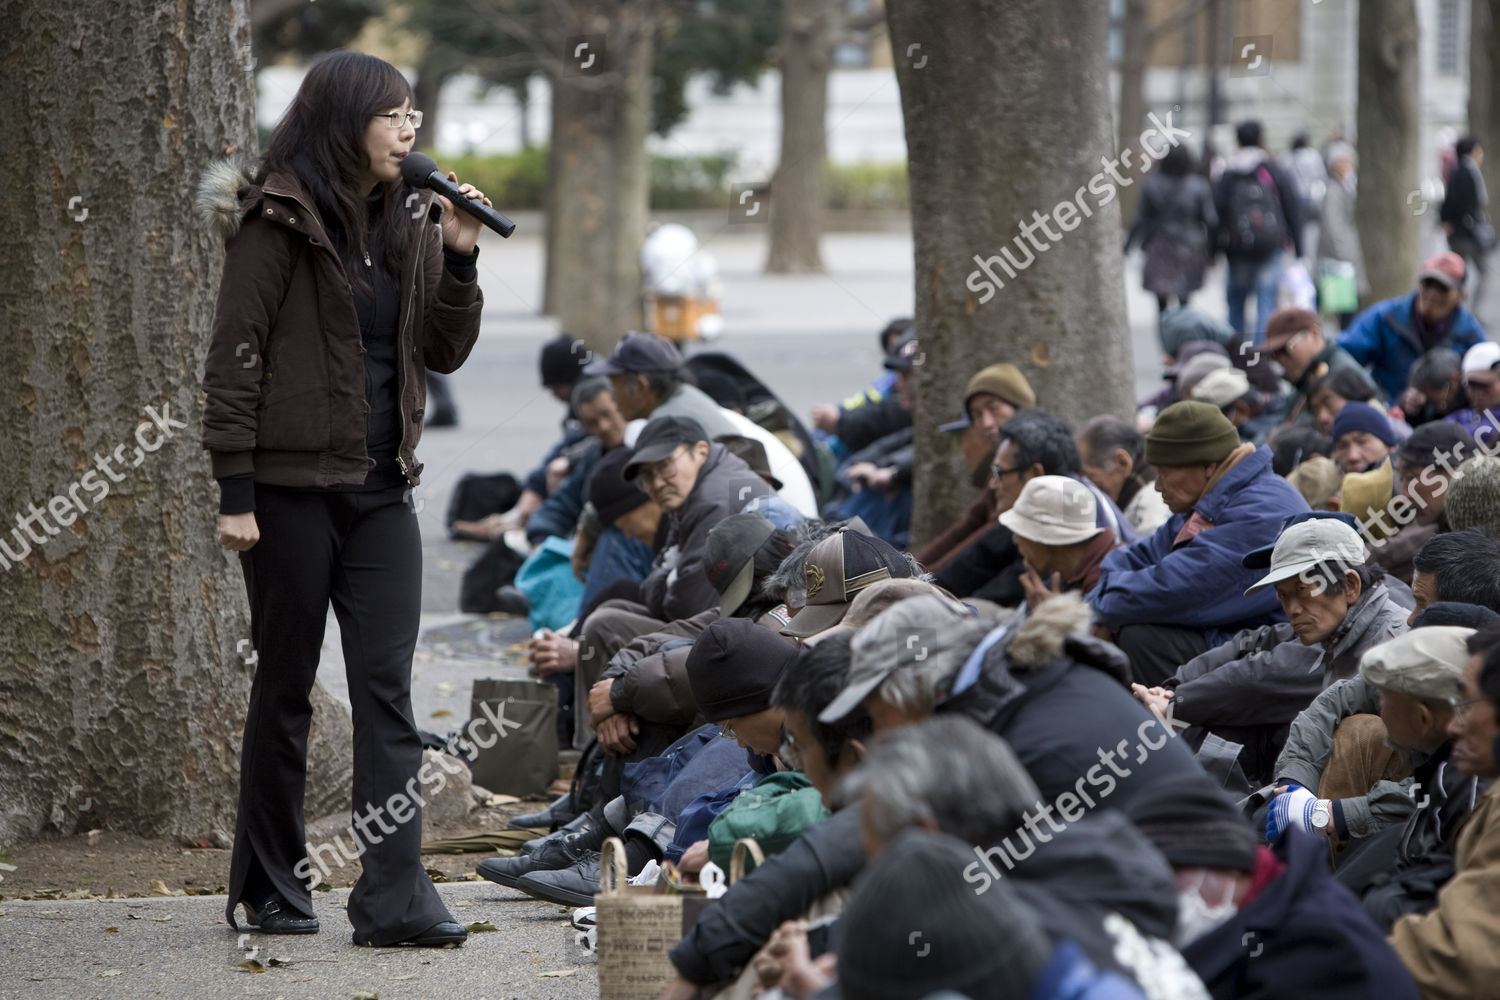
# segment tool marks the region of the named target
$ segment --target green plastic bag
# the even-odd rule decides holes
[[[831,815],[822,802],[821,795],[800,770],[771,774],[741,793],[709,825],[709,858],[715,864],[728,873],[734,846],[741,838],[753,838],[768,857],[789,847],[808,827]]]
[[[1322,312],[1331,315],[1353,312],[1357,309],[1358,299],[1357,277],[1354,265],[1348,262],[1327,260],[1321,264],[1317,285],[1319,306]]]

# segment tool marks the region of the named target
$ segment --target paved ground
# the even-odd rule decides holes
[[[597,982],[560,909],[492,885],[463,883],[439,886],[462,921],[491,921],[500,933],[476,935],[460,952],[371,951],[352,947],[339,892],[318,897],[324,932],[309,938],[276,938],[257,958],[289,961],[257,974],[236,967],[247,958],[228,925],[219,923],[223,897],[18,903],[0,901],[0,998],[237,997],[331,998],[378,992],[384,1000],[433,997],[479,999],[593,997]],[[459,573],[479,548],[446,540],[441,520],[452,485],[464,471],[526,470],[557,430],[560,406],[538,388],[535,352],[556,324],[536,316],[542,257],[534,224],[508,242],[487,237],[479,269],[487,301],[482,338],[454,382],[462,425],[426,434],[421,449],[426,466],[420,516],[425,542],[424,637],[414,668],[414,705],[419,725],[446,733],[467,718],[470,686],[476,677],[522,675],[507,647],[527,634],[524,622],[507,623],[497,632],[455,612]],[[912,264],[909,234],[831,234],[823,244],[827,276],[763,277],[763,233],[741,227],[707,240],[724,276],[726,335],[719,346],[737,355],[799,412],[858,388],[879,368],[876,332],[889,318],[912,309]],[[1130,258],[1127,279],[1138,394],[1153,387],[1158,373],[1154,302],[1139,290],[1138,258]],[[335,694],[344,689],[336,628],[331,619],[321,678]],[[1195,303],[1222,316],[1222,276],[1215,272]],[[1493,294],[1483,316],[1499,323]],[[573,974],[556,979],[543,974],[571,969]]]

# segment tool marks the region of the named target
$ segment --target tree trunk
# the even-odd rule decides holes
[[[440,94],[443,86],[456,68],[450,57],[437,51],[438,46],[434,44],[429,46],[419,66],[417,80],[413,88],[414,106],[423,111],[424,119],[422,127],[416,131],[415,149],[432,154],[436,147],[440,117]]]
[[[1468,102],[1468,132],[1479,136],[1487,143],[1485,161],[1481,168],[1488,192],[1500,192],[1500,101],[1494,92],[1500,83],[1495,67],[1500,66],[1500,0],[1472,0],[1471,11],[1470,86]]]
[[[1413,263],[1421,258],[1421,219],[1410,210],[1392,210],[1392,206],[1408,206],[1407,195],[1420,188],[1419,134],[1418,28],[1414,0],[1362,0],[1359,7],[1358,52],[1357,148],[1360,168],[1356,220],[1363,247],[1380,249],[1365,255],[1372,302],[1405,293],[1411,289]]]
[[[1150,10],[1149,0],[1126,0],[1122,17],[1122,51],[1119,66],[1119,92],[1116,149],[1125,149],[1135,142],[1142,129],[1146,114],[1145,77],[1151,49]],[[1120,190],[1120,214],[1127,224],[1134,218],[1139,195],[1138,189],[1133,185]]]
[[[14,520],[1,526],[0,600],[9,619],[0,640],[0,843],[94,826],[226,844],[235,811],[240,739],[251,673],[244,585],[237,562],[216,544],[217,491],[199,443],[200,381],[224,249],[194,218],[188,192],[206,165],[232,149],[255,150],[247,0],[176,5],[130,0],[106,4],[29,3],[10,23],[2,50],[19,107],[0,164],[10,176],[29,178],[25,209],[0,214],[0,329],[0,394],[12,404],[0,449],[9,474],[0,478],[0,509]]]
[[[964,383],[981,366],[1006,360],[1019,366],[1036,391],[1040,405],[1076,422],[1101,411],[1128,417],[1133,408],[1132,354],[1127,326],[1115,189],[1100,160],[1113,155],[1107,52],[1107,4],[1055,4],[1047,0],[986,0],[957,6],[936,0],[889,0],[887,14],[901,95],[907,142],[915,255],[915,321],[920,334],[915,421],[916,453],[912,544],[916,548],[958,518],[965,500],[957,441],[936,428],[958,415]],[[1003,249],[1019,262],[1012,275],[999,252]],[[1021,226],[1038,242],[1023,240]]]
[[[821,235],[824,200],[822,178],[826,149],[825,121],[831,50],[831,0],[809,0],[800,4],[785,3],[778,57],[781,74],[781,146],[779,164],[772,178],[767,273],[807,273],[823,271],[819,245]]]
[[[563,330],[586,341],[595,351],[607,351],[625,331],[641,326],[640,248],[646,234],[649,188],[645,141],[650,128],[652,49],[659,5],[655,0],[620,5],[612,0],[581,0],[568,6],[576,28],[561,33],[570,38],[602,35],[606,44],[586,72],[566,52],[561,71],[553,77],[554,92],[552,138],[554,171],[549,237],[549,289]]]

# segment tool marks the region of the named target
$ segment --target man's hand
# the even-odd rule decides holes
[[[1146,707],[1155,714],[1159,716],[1166,716],[1169,711],[1169,704],[1175,692],[1158,686],[1148,687],[1134,682],[1131,686],[1132,694]]]
[[[591,561],[592,553],[597,539],[591,536],[587,536],[580,532],[575,535],[573,548],[570,560],[574,576],[581,582],[585,581]]]
[[[636,749],[634,736],[639,734],[639,722],[634,715],[617,713],[604,720],[595,727],[600,747],[607,752],[616,755],[627,755]]]
[[[709,842],[706,838],[695,842],[685,849],[677,865],[679,872],[686,874],[698,874],[709,861],[708,848]]]
[[[820,403],[813,406],[811,412],[812,423],[819,430],[832,435],[836,430],[839,414],[838,407],[832,404]]]
[[[815,960],[811,959],[807,935],[808,922],[800,919],[784,922],[773,934],[765,947],[754,959],[755,972],[762,985],[778,985],[784,995],[801,999],[811,997],[828,986],[836,971],[836,957],[830,952]]]
[[[219,516],[218,544],[231,551],[247,551],[255,545],[260,537],[254,512]]]
[[[614,678],[607,678],[599,681],[591,687],[588,699],[588,704],[590,715],[594,728],[598,728],[600,723],[616,713],[610,696]]]
[[[502,535],[507,531],[519,526],[518,520],[509,512],[503,514],[491,514],[475,521],[458,519],[454,521],[451,530],[453,534],[460,538],[472,540],[492,540]]]
[[[556,492],[568,475],[570,468],[570,461],[564,456],[559,456],[551,461],[547,466],[545,472],[545,478],[549,496]]]
[[[1063,591],[1060,573],[1055,571],[1051,575],[1050,580],[1044,581],[1028,564],[1020,579],[1027,604],[1033,611],[1044,602]]]
[[[846,475],[850,482],[857,489],[865,485],[871,476],[878,471],[876,466],[869,462],[858,462],[846,468]]]
[[[538,675],[545,676],[552,674],[573,672],[576,668],[579,642],[558,635],[550,630],[543,629],[540,636],[532,639],[528,644],[528,650]]]
[[[1096,623],[1092,625],[1090,630],[1093,636],[1107,642],[1114,642],[1114,636],[1112,631],[1109,627],[1102,624]]]

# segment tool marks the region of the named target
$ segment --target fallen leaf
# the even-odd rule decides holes
[[[81,900],[90,898],[91,892],[86,889],[80,889],[64,894],[62,898],[70,900]]]
[[[458,900],[456,903],[457,906],[462,907],[474,905],[474,901],[470,900]]]
[[[538,978],[558,978],[571,976],[578,972],[581,967],[576,967],[568,969],[542,972],[538,973]]]
[[[352,1000],[379,1000],[379,993],[362,992],[358,992],[353,995]]]
[[[324,892],[332,891],[332,887],[327,881],[318,883],[314,888],[313,891]]]
[[[105,971],[100,974],[100,978],[118,976],[122,974],[123,970],[115,969],[111,969]]]
[[[430,718],[437,718],[450,717],[453,713],[447,709],[440,709],[431,713]]]
[[[164,922],[172,920],[172,914],[165,914],[167,915],[156,916],[151,919],[157,922]]]
[[[466,930],[472,933],[499,931],[497,927],[491,923],[482,921],[472,923],[465,925]]]
[[[154,896],[171,896],[173,893],[166,886],[162,879],[159,878],[151,880],[150,887],[150,893]]]
[[[274,957],[268,959],[266,963],[267,967],[288,967],[294,964],[290,961],[282,960]]]
[[[108,926],[103,930],[110,933],[115,933],[119,931],[119,926]]]
[[[236,967],[251,973],[263,973],[265,968],[262,963],[255,959],[251,959],[244,962],[238,963]]]

